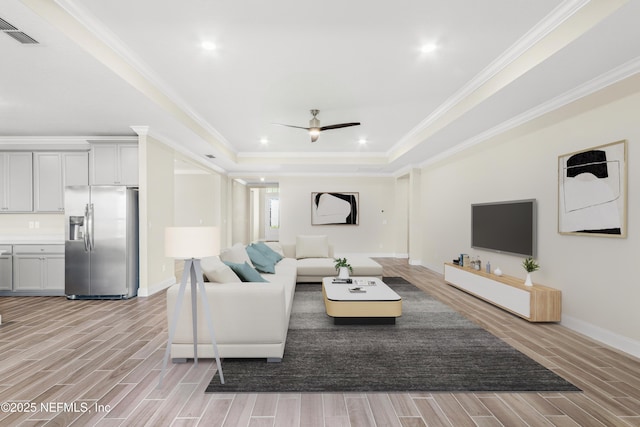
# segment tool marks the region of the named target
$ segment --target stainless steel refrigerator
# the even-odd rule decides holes
[[[124,299],[136,296],[139,282],[138,239],[138,192],[136,188],[128,188],[124,186],[70,186],[65,188],[65,295],[71,299]]]

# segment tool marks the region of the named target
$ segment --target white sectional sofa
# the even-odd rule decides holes
[[[333,252],[324,236],[299,236],[295,245],[283,245],[272,243],[245,246],[237,244],[215,257],[206,258],[201,261],[203,273],[207,281],[204,285],[211,310],[220,358],[265,358],[269,361],[280,361],[283,355],[296,282],[321,282],[323,277],[335,275]],[[193,341],[190,287],[187,287],[171,349],[172,360],[177,363],[193,357]],[[198,357],[213,358],[214,354],[201,302],[198,297]],[[255,248],[263,250],[265,246],[282,257],[275,265],[273,273],[259,272],[258,276],[253,264],[261,264],[251,260],[247,251],[255,255]],[[349,261],[353,269],[352,275],[382,277],[382,267],[370,258],[349,256]],[[167,290],[167,318],[170,325],[173,317],[179,287],[177,283]],[[239,277],[246,273],[247,277],[244,281]],[[268,271],[271,266],[260,267]]]
[[[336,275],[333,247],[329,244],[327,236],[307,236],[303,235],[297,237],[295,244],[281,244],[282,250],[285,257],[296,259],[297,273],[297,283],[321,283],[323,278]],[[382,266],[373,260],[367,257],[350,255],[348,261],[352,268],[351,276],[368,276],[382,278]]]

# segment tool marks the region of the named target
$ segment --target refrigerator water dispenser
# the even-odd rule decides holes
[[[83,240],[84,222],[85,216],[69,216],[69,240],[73,241],[76,240]]]

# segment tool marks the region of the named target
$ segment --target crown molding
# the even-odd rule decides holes
[[[387,152],[389,159],[394,160],[406,154],[424,140],[452,122],[511,82],[515,80],[574,40],[629,0],[612,0],[605,2],[595,2],[588,0],[567,0],[561,4],[488,66],[477,75],[393,146]]]
[[[0,136],[0,149],[7,150],[86,150],[90,149],[90,143],[99,142],[137,142],[137,137],[125,136]]]
[[[49,2],[44,2],[40,0],[21,0],[28,6],[64,33],[96,59],[104,64],[120,77],[136,88],[147,97],[218,150],[227,158],[235,161],[236,153],[232,146],[220,133],[201,117],[183,100],[176,93],[170,86],[163,81],[114,34],[100,21],[90,14],[78,1],[70,0],[57,0]]]
[[[443,152],[421,163],[419,167],[425,167],[434,164],[499,135],[523,125],[544,115],[560,109],[571,104],[634,76],[640,73],[640,56],[630,61],[581,85],[531,109],[471,138],[466,140]]]

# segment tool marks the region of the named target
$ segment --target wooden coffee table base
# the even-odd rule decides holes
[[[323,295],[327,314],[334,318],[334,324],[354,324],[358,323],[377,324],[395,324],[396,318],[402,315],[402,299],[384,301],[366,300],[364,296],[362,300],[348,301],[343,300],[339,301],[329,299],[323,285]]]

